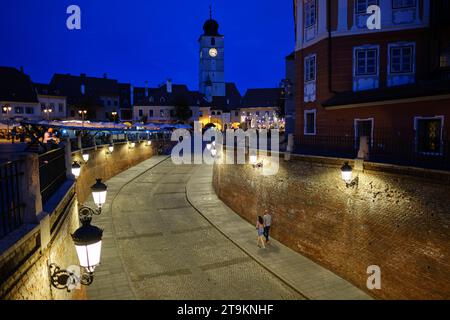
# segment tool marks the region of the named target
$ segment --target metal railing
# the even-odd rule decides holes
[[[442,136],[435,139],[435,140],[416,137],[412,130],[376,129],[373,133],[368,135],[369,161],[442,170],[450,170],[450,137],[443,131]],[[324,156],[350,158],[357,158],[359,147],[359,138],[350,130],[343,130],[343,128],[327,128],[318,130],[316,135],[302,135],[297,140],[295,153]],[[429,150],[428,145],[434,146],[434,152]]]
[[[43,204],[51,197],[66,180],[65,148],[60,148],[51,151],[44,154],[39,155],[39,166],[40,186],[40,190]]]
[[[24,204],[23,203],[20,192],[20,186],[22,182],[23,173],[21,170],[21,165],[20,161],[9,161],[0,164],[0,239],[16,229],[22,225],[23,221]]]

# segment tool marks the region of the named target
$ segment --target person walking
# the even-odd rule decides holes
[[[259,248],[260,247],[265,248],[264,231],[264,221],[262,217],[260,216],[259,215],[257,220],[256,227],[256,228],[258,232],[257,244]]]
[[[269,210],[265,210],[265,213],[263,217],[264,225],[264,236],[266,240],[266,244],[270,243],[269,242],[269,237],[270,229],[272,221],[272,215],[267,211]]]

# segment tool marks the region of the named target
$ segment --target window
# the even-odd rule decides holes
[[[138,111],[138,116],[141,117],[143,116],[143,111],[144,110],[140,109]]]
[[[305,22],[305,28],[308,28],[316,24],[316,0],[308,0],[304,2]]]
[[[215,43],[215,38],[211,38],[211,45],[214,46],[216,42]]]
[[[154,117],[154,112],[151,108],[149,111],[149,116],[150,118]]]
[[[217,115],[221,115],[221,111],[217,111]]]
[[[304,113],[304,134],[307,135],[315,135],[316,133],[316,110],[314,109],[312,110],[305,110]]]
[[[355,3],[355,10],[356,14],[366,14],[367,12],[367,8],[372,5],[378,5],[378,0],[356,0]]]
[[[449,68],[450,66],[450,44],[449,42],[448,46],[441,50],[440,57],[440,68]]]
[[[111,106],[111,100],[107,100],[107,106]]]
[[[57,111],[55,109],[55,104],[54,103],[50,103],[50,108],[52,111],[53,112]]]
[[[45,103],[41,103],[41,110],[42,112],[45,108],[46,110],[46,104]]]
[[[15,114],[23,114],[24,112],[24,108],[22,107],[15,107],[14,110]]]
[[[355,149],[359,149],[361,137],[367,137],[367,142],[368,146],[372,146],[373,138],[373,122],[374,122],[373,118],[368,118],[370,119],[356,119],[354,120],[355,140]]]
[[[114,106],[118,106],[118,101],[116,100],[114,100]]]
[[[393,0],[392,3],[393,9],[409,8],[417,6],[416,5],[416,1],[414,0]]]
[[[442,115],[437,117],[416,117],[415,120],[416,142],[417,146],[417,152],[429,154],[441,154],[443,145],[442,140],[442,133],[444,117]]]
[[[59,103],[58,106],[58,110],[60,113],[64,112],[64,104],[63,103]]]
[[[256,116],[259,116],[260,114],[260,112],[258,111],[256,111]]]
[[[34,108],[32,107],[26,107],[25,109],[25,113],[31,115],[29,114],[34,114]]]
[[[376,75],[378,72],[377,68],[378,66],[378,49],[359,49],[355,50],[355,55],[356,62],[355,75]]]
[[[239,112],[237,111],[234,112],[234,113],[236,117],[239,116]]]
[[[413,73],[414,57],[414,50],[413,46],[409,45],[410,46],[396,46],[390,48],[390,73]]]
[[[316,77],[316,55],[310,55],[312,56],[305,57],[305,68],[304,72],[305,74],[305,82],[315,81]]]
[[[216,115],[215,111],[213,111],[212,110],[211,115]]]
[[[160,117],[164,117],[165,113],[164,114],[164,110],[161,109],[160,112]]]

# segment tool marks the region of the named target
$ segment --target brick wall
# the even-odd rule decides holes
[[[106,154],[107,148],[103,146],[96,149],[84,150],[89,152],[90,158],[87,164],[82,164],[81,174],[75,186],[69,190],[53,213],[50,213],[49,217],[51,232],[51,242],[47,245],[42,245],[42,225],[36,224],[25,225],[9,237],[16,238],[9,249],[0,254],[0,299],[25,300],[38,299],[42,300],[57,299],[86,299],[86,290],[82,285],[80,290],[74,290],[70,293],[65,290],[58,290],[51,286],[49,277],[48,264],[55,263],[63,269],[71,265],[78,265],[78,260],[73,242],[70,235],[79,227],[78,212],[78,202],[83,203],[91,196],[90,186],[95,183],[95,178],[106,180],[131,167],[151,157],[155,153],[154,146],[146,146],[146,142],[136,143],[136,148],[130,149],[127,144],[116,144],[112,154]],[[73,152],[73,160],[83,162],[80,152]]]
[[[85,289],[69,291],[54,289],[50,284],[48,264],[52,263],[56,263],[63,269],[71,265],[78,265],[78,260],[75,249],[70,235],[79,227],[77,206],[75,201],[71,201],[64,213],[65,217],[56,228],[51,241],[47,246],[41,247],[41,228],[38,224],[30,231],[9,250],[1,255],[0,272],[2,278],[0,284],[0,298],[6,300],[38,300],[61,299],[85,299]],[[73,199],[74,195],[73,189],[67,195]],[[32,226],[24,226],[24,231]],[[20,228],[17,232],[21,232]]]
[[[423,170],[404,170],[398,167],[365,163],[365,172],[359,173],[359,185],[357,189],[347,188],[340,177],[340,167],[344,161],[327,158],[301,157],[287,162],[281,160],[279,174],[272,176],[264,177],[249,165],[214,165],[214,187],[219,197],[236,212],[253,224],[266,207],[274,213],[273,236],[286,245],[336,273],[377,298],[388,299],[450,299],[450,293],[450,231],[450,182],[449,175]],[[366,270],[369,265],[377,265],[381,267],[382,289],[371,291],[366,288]]]

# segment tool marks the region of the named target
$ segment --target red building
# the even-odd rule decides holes
[[[356,157],[361,136],[367,136],[370,160],[450,168],[450,1],[446,0],[295,0],[297,93],[296,98],[296,144],[299,152]],[[373,12],[367,9],[372,5],[377,5],[380,10],[380,29],[369,30],[367,22]]]

